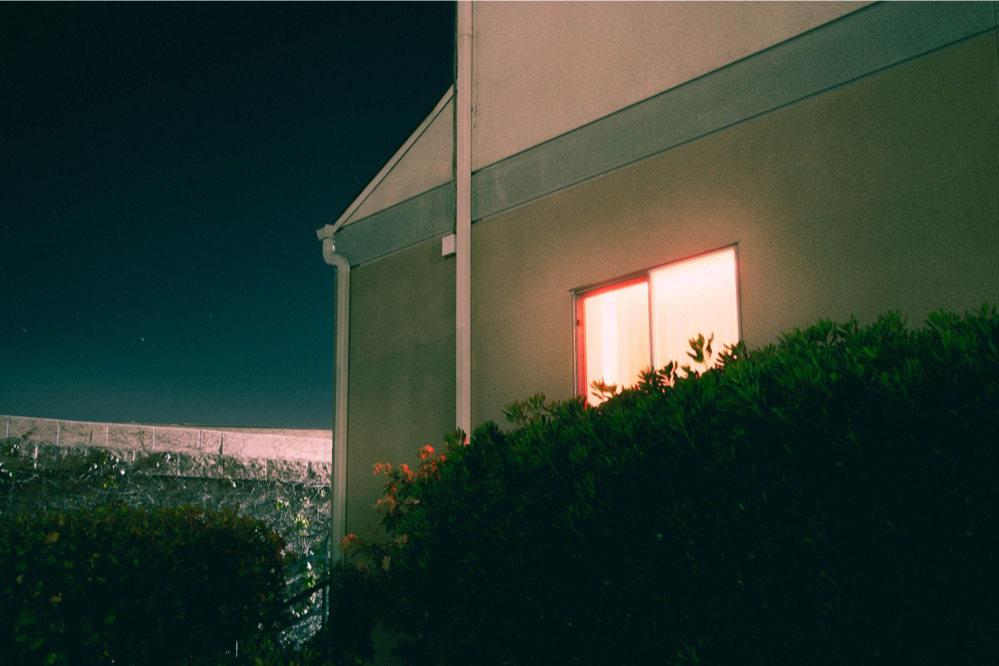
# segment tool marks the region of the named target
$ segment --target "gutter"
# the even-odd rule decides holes
[[[334,237],[334,225],[326,225],[316,233],[321,241],[324,261],[336,269],[336,287],[334,396],[332,470],[331,477],[331,528],[328,547],[332,563],[341,560],[339,545],[345,535],[346,507],[346,472],[347,420],[349,327],[350,263],[344,256],[335,252]]]

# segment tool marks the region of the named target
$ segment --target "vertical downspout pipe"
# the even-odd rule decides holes
[[[346,509],[346,464],[348,387],[350,265],[348,260],[335,252],[332,225],[327,225],[316,233],[321,240],[324,260],[336,269],[336,295],[334,393],[333,438],[331,492],[331,529],[329,539],[329,550],[332,564],[339,561],[341,557],[339,545],[345,535]]]
[[[455,124],[456,270],[456,426],[469,435],[471,428],[471,182],[472,160],[471,130],[472,44],[472,0],[459,0],[457,4],[456,37]]]

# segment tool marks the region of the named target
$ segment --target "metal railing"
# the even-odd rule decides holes
[[[328,543],[325,551],[302,559],[285,568],[286,590],[292,590],[301,584],[307,572],[314,572],[315,580],[305,589],[295,593],[281,604],[277,612],[283,614],[290,611],[293,616],[273,627],[272,632],[275,638],[292,631],[306,621],[320,617],[320,629],[329,622],[330,597],[332,590],[333,574]],[[302,615],[295,615],[294,607],[306,600],[313,600]],[[320,595],[317,600],[315,595]]]
[[[306,589],[286,600],[280,607],[282,611],[287,610],[318,593],[322,594],[318,605],[308,610],[303,614],[294,618],[276,630],[285,631],[308,619],[322,615],[322,626],[328,622],[330,585],[332,581],[332,575],[329,564],[330,560],[328,552],[308,557],[286,568],[287,587],[291,587],[300,582],[303,572],[313,570],[313,563],[319,563],[318,580]]]
[[[300,582],[302,572],[311,571],[313,563],[319,563],[321,575],[326,575],[306,589],[295,594],[281,603],[275,610],[274,614],[263,618],[262,627],[270,627],[263,632],[268,632],[276,642],[282,641],[282,634],[286,634],[305,621],[321,616],[321,627],[325,626],[329,619],[329,598],[333,577],[330,567],[330,559],[328,549],[327,552],[307,557],[285,568],[286,581],[286,590]],[[282,622],[276,619],[274,615],[280,616],[294,606],[320,592],[322,596],[318,603],[301,615]],[[236,641],[233,652],[227,653],[238,659],[241,641]],[[302,636],[297,639],[302,640],[308,637]]]

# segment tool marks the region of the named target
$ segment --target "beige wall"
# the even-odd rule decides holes
[[[351,291],[348,416],[347,429],[347,531],[363,535],[370,524],[377,525],[381,519],[372,506],[381,493],[385,478],[372,476],[372,465],[377,462],[415,463],[417,449],[428,444],[436,447],[445,433],[454,428],[455,364],[455,269],[453,259],[442,259],[440,239],[434,239],[351,270]]]
[[[781,3],[695,2],[474,2],[473,7],[473,169],[478,169],[839,17],[870,3],[856,2],[785,2]]]
[[[332,432],[328,430],[183,426],[88,422],[1,415],[0,420],[0,440],[9,437],[23,444],[21,453],[0,462],[12,468],[57,471],[77,470],[88,466],[88,456],[95,450],[104,450],[118,456],[130,465],[136,464],[149,475],[282,481],[316,484],[329,484],[332,467]]]
[[[473,423],[502,419],[502,406],[538,390],[560,399],[572,395],[572,345],[570,290],[737,242],[739,246],[743,333],[750,348],[769,343],[782,331],[823,318],[871,320],[888,309],[900,309],[917,325],[929,311],[943,307],[960,310],[999,300],[999,86],[996,33],[992,32],[837,90],[795,104],[476,224],[473,228]]]
[[[449,100],[441,110],[386,176],[347,220],[346,225],[446,183],[452,181],[452,154],[454,121],[453,102]]]

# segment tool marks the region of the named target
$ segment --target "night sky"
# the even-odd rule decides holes
[[[329,428],[332,416],[334,270],[323,262],[315,230],[338,217],[444,94],[453,77],[453,3],[382,4],[0,3],[0,414],[97,421]]]

